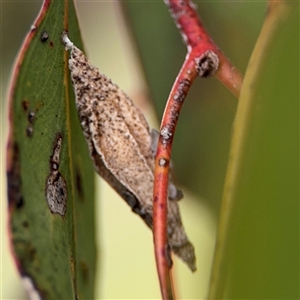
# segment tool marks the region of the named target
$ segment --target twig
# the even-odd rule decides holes
[[[196,8],[192,2],[188,0],[164,0],[176,24],[179,29],[187,48],[189,56],[194,57],[195,61],[195,67],[199,69],[199,77],[207,77],[213,75],[222,83],[238,98],[242,83],[242,77],[238,70],[234,67],[228,59],[213,41],[207,32],[197,14]],[[213,55],[212,60],[216,59],[216,70],[202,70],[209,62],[203,61],[204,59],[203,55],[210,50]]]
[[[173,299],[172,288],[172,284],[170,272],[170,254],[168,249],[167,232],[167,205],[168,189],[169,169],[173,138],[178,120],[181,108],[191,85],[197,76],[204,77],[208,77],[213,75],[223,83],[235,96],[239,96],[242,81],[242,77],[238,71],[230,62],[214,43],[206,31],[198,16],[194,4],[189,0],[164,0],[187,46],[188,53],[181,69],[175,81],[169,96],[161,123],[160,134],[156,156],[155,168],[153,229],[156,261],[161,290],[163,299]]]
[[[159,144],[156,155],[155,176],[154,189],[153,222],[154,226],[153,230],[154,236],[155,251],[156,261],[161,290],[163,299],[173,299],[170,287],[173,284],[170,282],[169,267],[170,253],[168,253],[167,230],[167,197],[170,159],[172,146],[173,136],[177,122],[180,110],[182,106],[184,98],[197,75],[194,67],[194,62],[188,58],[185,61],[171,91],[167,104],[161,126],[161,134],[159,140]]]

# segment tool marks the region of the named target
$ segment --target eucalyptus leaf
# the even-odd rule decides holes
[[[299,3],[279,2],[270,2],[264,24],[248,66],[241,94],[234,126],[229,162],[223,198],[215,258],[209,299],[299,299],[299,293]]]
[[[81,131],[74,100],[73,89],[70,83],[67,65],[67,54],[60,40],[62,32],[68,29],[73,40],[82,47],[81,39],[73,1],[45,1],[39,14],[24,42],[15,66],[11,85],[9,110],[10,128],[7,152],[8,195],[9,205],[11,241],[16,263],[30,298],[37,297],[44,299],[84,299],[94,297],[95,266],[96,260],[94,201],[94,175],[86,144]]]

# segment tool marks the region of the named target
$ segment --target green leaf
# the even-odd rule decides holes
[[[270,1],[265,22],[248,66],[243,86],[236,116],[224,193],[216,252],[209,299],[299,299],[299,293],[299,3],[275,2]]]
[[[82,44],[73,1],[45,1],[38,17],[24,42],[15,66],[10,93],[10,102],[9,106],[10,124],[7,159],[8,192],[10,219],[11,241],[18,269],[26,284],[31,284],[42,299],[73,299],[94,298],[94,291],[96,247],[95,241],[94,188],[94,177],[87,147],[80,128],[67,66],[68,55],[65,51],[60,39],[62,32],[68,28],[70,36],[74,42],[82,48]],[[52,205],[59,205],[58,214],[50,210],[47,200],[52,199]],[[66,211],[61,203],[66,200]]]

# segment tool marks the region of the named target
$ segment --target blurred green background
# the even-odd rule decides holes
[[[237,100],[215,79],[198,79],[194,84],[186,100],[180,118],[174,143],[173,158],[176,168],[175,180],[185,192],[185,199],[181,202],[182,216],[187,232],[197,251],[197,274],[191,274],[183,264],[175,259],[175,271],[174,278],[178,285],[178,298],[199,299],[206,297],[214,248],[218,212],[223,188],[229,148],[232,124],[236,110]],[[170,89],[186,54],[186,50],[177,29],[166,8],[163,1],[123,1],[124,19],[117,2],[87,2],[83,1],[76,4],[86,50],[91,62],[127,92],[146,114],[152,126],[157,128]],[[151,233],[112,190],[99,179],[98,207],[97,205],[99,249],[102,269],[98,271],[97,297],[107,299],[154,299],[160,297],[154,259]],[[26,299],[8,249],[8,239],[6,226],[5,147],[7,130],[6,99],[9,76],[13,63],[23,39],[39,10],[42,2],[1,2],[1,102],[2,110],[1,161],[2,261],[2,299]],[[196,1],[202,19],[213,39],[240,70],[244,73],[263,21],[266,5],[265,1],[252,2],[244,1],[233,2],[205,1]],[[155,114],[150,104],[154,104]]]

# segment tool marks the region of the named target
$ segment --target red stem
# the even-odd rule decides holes
[[[188,52],[182,67],[175,81],[169,96],[165,109],[160,128],[161,132],[159,139],[156,156],[155,167],[153,217],[153,228],[155,251],[156,262],[162,295],[163,299],[173,299],[169,259],[167,235],[167,204],[168,190],[169,168],[173,139],[180,112],[185,98],[193,82],[197,76],[206,77],[213,75],[221,81],[234,95],[238,97],[242,83],[242,77],[236,68],[235,68],[212,40],[208,34],[198,16],[195,8],[191,1],[187,0],[165,0],[170,12],[176,23],[187,46]]]
[[[172,147],[173,135],[164,134],[159,137],[159,145],[156,156],[155,174],[154,193],[154,214],[153,212],[154,226],[153,232],[154,234],[155,254],[157,267],[163,299],[171,299],[170,293],[172,284],[170,283],[169,266],[168,258],[170,254],[168,253],[167,240],[167,198],[169,165]],[[184,97],[197,75],[193,60],[188,57],[184,63],[173,86],[165,111],[161,128],[165,132],[175,132],[175,128],[177,124],[178,117],[182,106]]]

